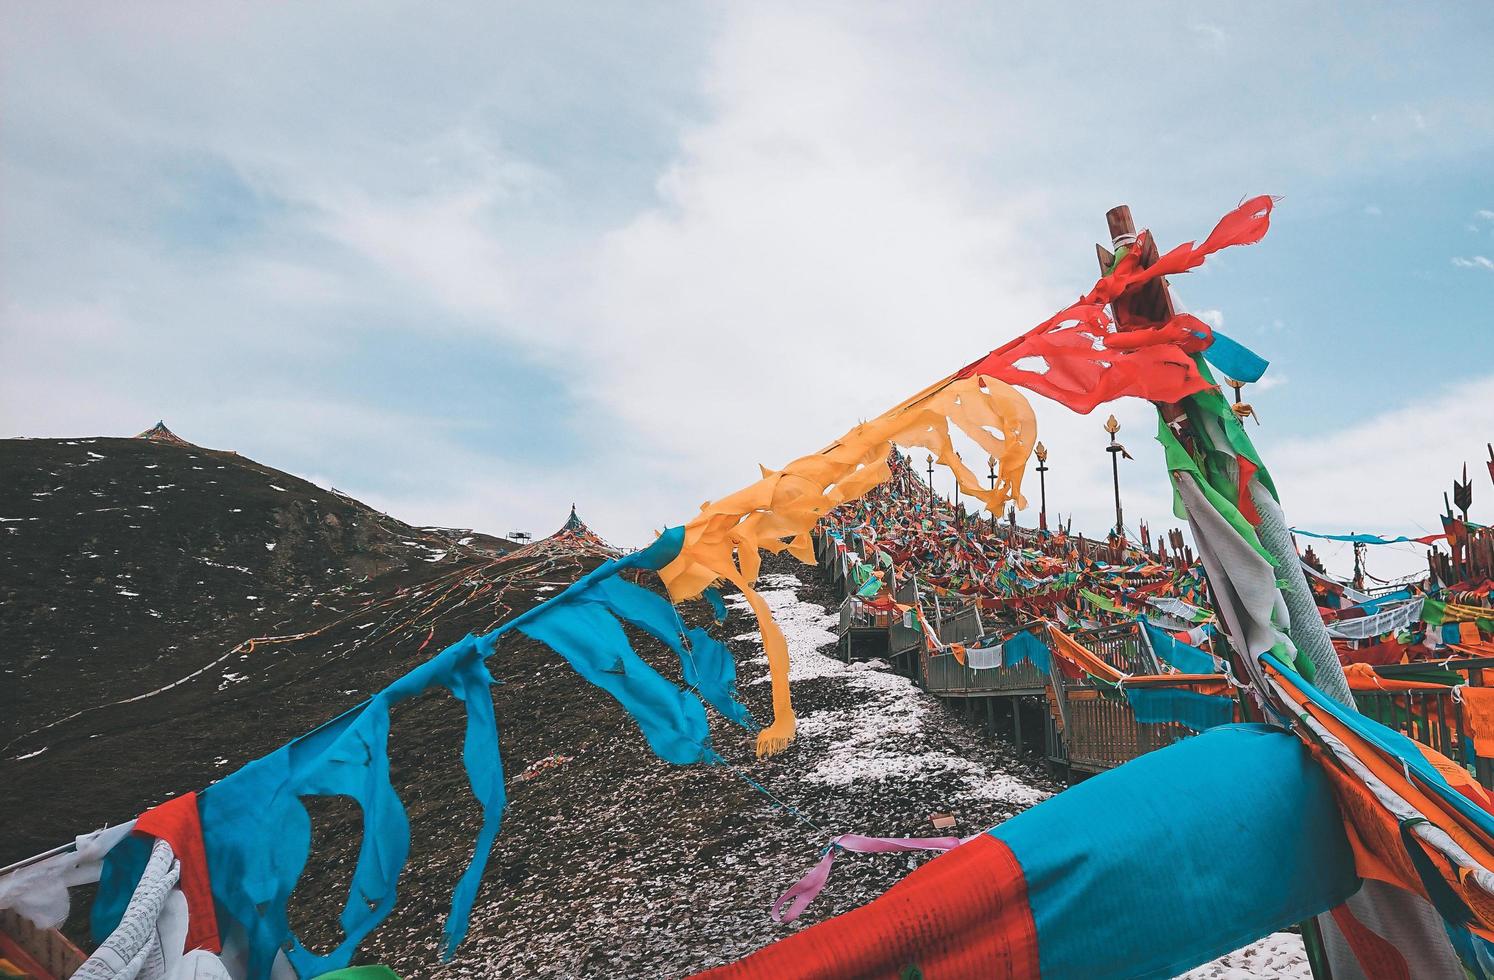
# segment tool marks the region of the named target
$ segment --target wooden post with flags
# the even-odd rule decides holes
[[[1165,277],[1158,277],[1140,285],[1127,288],[1111,302],[1111,312],[1117,332],[1146,328],[1169,321],[1177,313]],[[1106,218],[1114,252],[1097,243],[1096,250],[1102,276],[1108,274],[1115,266],[1119,258],[1132,250],[1140,249],[1138,260],[1143,269],[1152,266],[1159,258],[1154,236],[1139,234],[1129,206],[1121,205],[1107,211]],[[1205,443],[1182,407],[1174,403],[1154,402],[1163,420],[1190,454],[1196,454],[1199,446]],[[1301,930],[1313,976],[1319,980],[1330,980],[1331,972],[1322,932],[1317,920],[1311,919],[1301,923]],[[1205,583],[1212,599],[1213,592],[1205,569]]]

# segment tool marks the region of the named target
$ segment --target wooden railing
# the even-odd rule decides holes
[[[1354,699],[1363,714],[1432,748],[1451,759],[1471,767],[1479,783],[1494,789],[1494,760],[1477,756],[1472,739],[1467,731],[1462,709],[1450,687],[1446,690],[1421,690],[1406,692],[1355,692]],[[1485,686],[1485,671],[1494,671],[1494,658],[1469,658],[1436,665],[1462,674],[1469,686]],[[1375,673],[1387,679],[1405,678],[1414,679],[1417,672],[1427,670],[1429,663],[1377,667]]]
[[[867,625],[888,631],[887,653],[904,673],[930,693],[949,698],[1042,697],[1047,708],[1045,755],[1051,763],[1082,772],[1100,772],[1192,734],[1178,724],[1137,723],[1129,703],[1099,690],[1089,679],[1072,679],[1055,670],[1047,674],[1028,662],[1012,667],[976,669],[951,654],[929,654],[922,631],[903,626],[901,619],[890,615]],[[1477,757],[1453,689],[1404,692],[1355,692],[1355,701],[1361,713],[1469,767],[1481,784],[1494,790],[1494,759]],[[1076,632],[1073,639],[1124,673],[1138,675],[1162,673],[1161,666],[1132,623]],[[947,603],[925,594],[923,608],[944,643],[971,643],[987,632],[998,634],[997,624],[983,622],[977,605],[957,599]],[[1463,674],[1468,684],[1479,687],[1494,679],[1494,657],[1448,661],[1443,667]],[[822,548],[821,564],[845,593],[850,589],[832,548]],[[1411,677],[1429,667],[1428,663],[1379,667],[1375,671],[1384,678]],[[898,584],[897,601],[916,606],[921,600],[912,580]]]

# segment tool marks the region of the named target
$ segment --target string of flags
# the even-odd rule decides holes
[[[786,643],[755,583],[764,550],[814,560],[811,532],[823,517],[888,479],[892,446],[921,445],[953,472],[961,491],[995,512],[1017,502],[1036,420],[1017,384],[1083,412],[1123,395],[1177,406],[1186,420],[1158,415],[1177,516],[1187,519],[1216,597],[1215,618],[1239,655],[1253,707],[1277,726],[1235,726],[1231,683],[1210,654],[1142,622],[1136,628],[1177,672],[1130,676],[1095,655],[1049,618],[986,649],[1003,664],[1079,672],[1128,700],[1139,717],[1169,717],[1204,733],[1084,783],[967,842],[958,842],[869,906],[797,934],[717,973],[719,977],[898,975],[910,965],[936,975],[1086,976],[1098,965],[1128,975],[1172,975],[1257,935],[1340,907],[1357,924],[1412,897],[1433,909],[1441,932],[1421,934],[1426,963],[1451,962],[1481,978],[1494,966],[1494,807],[1459,765],[1351,711],[1350,689],[1308,589],[1267,469],[1213,379],[1207,361],[1239,379],[1259,379],[1266,362],[1187,313],[1120,330],[1105,308],[1129,291],[1196,268],[1218,249],[1257,242],[1267,231],[1273,201],[1258,196],[1227,214],[1202,243],[1186,243],[1148,262],[1148,234],[1122,248],[1093,289],[1058,314],[806,456],[713,503],[639,552],[609,560],[547,601],[481,635],[465,637],[361,704],[196,794],[187,794],[33,868],[21,881],[0,879],[0,896],[16,907],[55,911],[57,890],[97,872],[100,888],[91,913],[101,945],[83,976],[164,975],[192,955],[198,968],[238,977],[324,976],[348,968],[359,945],[392,911],[410,846],[409,820],[388,776],[389,710],[397,703],[443,687],[465,704],[467,723],[461,754],[483,816],[471,860],[454,889],[444,928],[443,957],[455,955],[506,804],[486,660],[502,637],[518,631],[545,644],[630,713],[653,752],[674,764],[720,762],[708,736],[707,706],[755,735],[760,755],[782,751],[795,735]],[[291,927],[287,907],[312,845],[305,796],[348,795],[362,808],[363,837],[340,921],[345,939],[325,954],[307,949]],[[686,627],[673,603],[701,596],[719,612],[722,582],[741,590],[760,627],[772,682],[772,718],[761,729],[736,696],[733,658],[707,630]],[[684,685],[669,682],[636,653],[625,628],[637,629],[679,658]],[[957,429],[989,452],[997,478],[987,487],[953,449]],[[627,580],[622,572],[655,573],[669,598]],[[1393,886],[1390,899],[1361,887],[1363,878]],[[1455,601],[1433,610],[1445,619],[1466,615]]]

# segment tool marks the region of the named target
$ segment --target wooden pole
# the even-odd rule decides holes
[[[1112,315],[1118,330],[1136,329],[1167,322],[1176,312],[1164,277],[1159,277],[1140,286],[1127,289],[1111,303]],[[1107,212],[1106,218],[1114,249],[1142,247],[1140,261],[1143,268],[1153,264],[1159,256],[1153,236],[1149,235],[1138,244],[1137,229],[1129,207],[1121,204]],[[1309,963],[1315,980],[1332,980],[1328,959],[1316,919],[1308,919],[1301,927]],[[1190,451],[1194,450],[1192,433],[1184,410],[1178,404],[1157,402],[1157,407],[1164,421]],[[1116,256],[1101,246],[1096,245],[1102,273],[1108,273]],[[1205,585],[1212,601],[1213,592],[1205,569]]]

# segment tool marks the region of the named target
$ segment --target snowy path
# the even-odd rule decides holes
[[[1196,968],[1183,975],[1178,980],[1279,980],[1311,980],[1312,974],[1301,937],[1291,933],[1274,933],[1241,949]]]
[[[966,753],[965,746],[930,737],[935,717],[949,724],[939,701],[890,671],[885,661],[843,662],[832,656],[837,616],[798,596],[804,585],[794,574],[763,575],[759,589],[784,634],[790,652],[790,678],[796,687],[810,680],[832,678],[857,695],[850,706],[807,713],[799,721],[798,738],[811,758],[818,760],[802,778],[808,783],[837,788],[886,781],[891,789],[915,780],[954,777],[953,804],[968,798],[984,805],[997,800],[1021,809],[1046,799],[1049,793]],[[727,602],[750,618],[746,602],[739,594]],[[756,631],[731,638],[761,644]],[[766,668],[766,659],[760,655],[746,663]],[[752,683],[767,684],[766,673]]]

